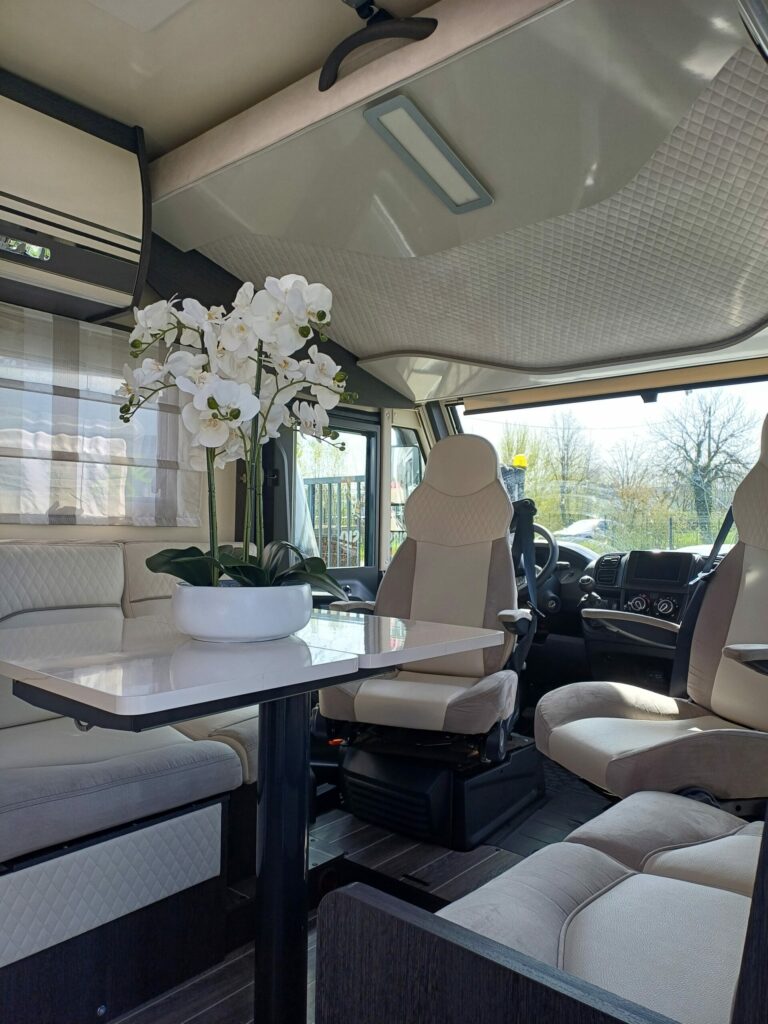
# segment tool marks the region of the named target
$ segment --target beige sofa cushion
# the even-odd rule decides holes
[[[119,544],[3,541],[0,545],[0,629],[30,625],[65,624],[94,619],[109,620],[122,619],[121,602],[124,582],[122,552]],[[56,716],[23,702],[12,694],[12,680],[0,675],[0,730],[31,722],[48,720]]]
[[[0,735],[0,862],[226,792],[236,788],[243,781],[239,759],[225,743],[194,742],[172,728],[162,728],[137,734],[95,728],[82,733],[70,719],[59,718],[6,729]]]
[[[586,845],[608,855],[635,870],[724,889],[749,896],[753,890],[763,826],[760,822],[747,824],[741,819],[712,806],[669,793],[648,792],[635,794],[574,831],[567,838],[567,842]]]
[[[713,808],[677,796],[637,793],[573,833],[566,842],[546,847],[469,895],[440,911],[438,915],[685,1024],[729,1024],[750,907],[748,878],[754,879],[754,845],[760,829]],[[724,865],[721,858],[734,854],[740,870]]]
[[[258,761],[259,709],[257,705],[193,720],[177,725],[177,730],[187,737],[194,740],[214,740],[225,744],[233,750],[240,760],[244,783],[249,784],[255,782],[257,778]]]

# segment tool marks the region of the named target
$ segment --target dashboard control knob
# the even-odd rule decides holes
[[[656,600],[653,607],[654,614],[665,619],[673,619],[677,617],[678,611],[678,604],[672,597],[663,596]]]
[[[639,593],[630,598],[625,605],[625,610],[639,614],[647,614],[650,612],[652,605],[651,599],[647,594]]]

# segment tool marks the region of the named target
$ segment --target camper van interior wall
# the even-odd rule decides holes
[[[194,298],[158,302],[134,311],[135,325],[129,339],[130,356],[140,365],[125,365],[125,381],[119,390],[121,419],[127,423],[143,406],[156,403],[167,388],[176,388],[185,399],[180,417],[189,437],[188,460],[191,467],[207,473],[209,548],[165,549],[146,560],[150,571],[169,574],[180,579],[173,603],[177,627],[202,640],[256,640],[288,635],[308,623],[312,606],[310,585],[341,598],[346,598],[319,557],[305,557],[298,548],[284,541],[264,545],[262,447],[286,428],[335,446],[339,435],[329,427],[329,413],[345,396],[345,373],[320,347],[329,321],[333,295],[327,287],[293,274],[277,279],[269,276],[260,292],[249,282],[240,287],[230,311],[219,305],[207,308]],[[243,504],[242,548],[219,544],[216,503],[216,471],[232,461],[242,461],[245,486],[250,499]],[[303,587],[261,594],[247,593],[254,588],[280,588],[288,584]],[[311,341],[305,359],[294,358]]]

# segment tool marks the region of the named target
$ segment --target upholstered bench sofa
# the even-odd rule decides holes
[[[240,789],[255,755],[255,726],[228,737],[225,726],[254,717],[249,712],[136,734],[93,728],[83,732],[74,722],[30,706],[13,695],[11,680],[0,677],[0,1000],[4,1020],[34,1020],[38,1024],[111,1018],[118,1011],[208,965],[205,958],[223,951],[223,872],[228,794]],[[104,623],[105,634],[128,615],[162,614],[169,609],[172,581],[147,572],[143,559],[161,544],[2,542],[0,546],[0,646],[4,628],[29,625],[59,627],[94,620]],[[126,950],[126,962],[118,973],[103,954],[107,948]],[[203,941],[192,924],[203,913],[211,924]],[[146,937],[164,934],[174,941],[155,950]],[[87,975],[75,966],[86,957],[92,966]],[[186,921],[187,935],[176,934]],[[71,975],[61,967],[71,962]],[[132,955],[143,948],[147,957]]]
[[[711,806],[667,793],[639,793],[628,798],[573,832],[566,841],[547,846],[433,916],[359,884],[331,894],[320,904],[318,929],[317,1024],[451,1024],[500,1020],[513,1024],[531,1021],[652,1024],[743,1024],[765,1020],[764,987],[758,999],[744,995],[751,980],[760,989],[766,961],[757,954],[750,962],[754,973],[739,981],[763,832],[762,822],[751,824]],[[753,919],[754,935],[764,926]]]

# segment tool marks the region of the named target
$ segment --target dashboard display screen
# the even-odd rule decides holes
[[[628,576],[631,582],[681,584],[687,581],[691,572],[692,557],[689,553],[667,552],[634,551],[630,553],[628,564]]]

